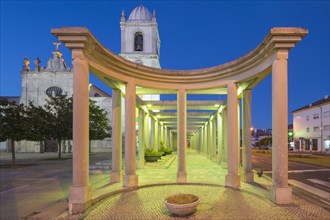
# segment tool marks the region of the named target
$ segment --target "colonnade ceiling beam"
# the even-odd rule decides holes
[[[187,102],[187,106],[212,106],[217,105],[217,107],[224,104],[224,102],[219,100],[201,100],[195,101],[188,100]],[[161,106],[177,106],[177,102],[176,100],[172,101],[167,101],[168,100],[164,101],[144,101],[144,104],[148,106],[149,107],[150,105]]]
[[[203,125],[198,124],[189,124],[189,128],[199,128]],[[168,124],[170,125],[165,125],[169,128],[175,128],[178,126],[174,124]]]
[[[199,130],[197,129],[189,129],[188,131],[187,129],[187,134],[193,134],[197,132]],[[172,133],[177,133],[177,129],[174,129],[170,131],[174,132]]]
[[[202,122],[205,124],[205,122],[209,121],[209,118],[190,118],[186,120],[190,123],[194,123],[195,121],[195,123]],[[162,123],[173,124],[177,123],[177,119],[175,118],[159,119],[158,117],[158,120],[164,122]]]
[[[227,94],[227,88],[210,88],[208,89],[191,90],[187,90],[187,94],[207,94],[218,95],[222,95]]]
[[[124,96],[126,91],[125,90],[125,85],[122,83],[114,80],[107,77],[104,77],[104,81],[102,81],[106,83],[109,87],[113,89],[117,89],[121,91],[122,95]],[[95,69],[94,73],[98,78],[101,76],[98,76],[98,71],[96,70]]]
[[[187,106],[187,110],[218,110],[219,107],[214,106],[210,106],[206,105],[207,106]],[[151,110],[175,110],[178,108],[175,106],[148,106],[148,109]]]
[[[188,119],[187,124],[190,125],[203,125],[208,121],[189,121]],[[175,125],[177,122],[178,121],[160,121],[165,125]]]
[[[172,90],[160,89],[148,88],[138,87],[136,90],[136,94],[141,95],[145,95],[162,94],[177,94],[177,90]]]
[[[190,118],[202,118],[206,119],[211,117],[212,115],[211,113],[197,112],[187,112],[187,116],[188,120]],[[162,119],[172,118],[176,118],[177,117],[177,113],[175,112],[158,112],[157,114],[157,118]]]
[[[154,88],[146,88],[140,87],[136,89],[136,93],[139,95],[144,95],[161,94],[177,94],[177,90],[158,89]],[[191,90],[187,90],[187,94],[213,94],[220,95],[227,94],[227,88],[212,88],[208,89]]]
[[[238,97],[242,97],[241,96],[244,90],[249,88],[253,83],[254,81],[255,83],[256,79],[254,79],[240,83],[238,83]]]
[[[215,100],[210,101],[206,101],[202,100],[204,101],[187,101],[187,110],[218,110],[220,106],[224,104],[224,102],[222,101],[213,101]],[[149,110],[177,110],[177,101],[144,101],[144,105],[146,105]]]

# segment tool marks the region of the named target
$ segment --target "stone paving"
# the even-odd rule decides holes
[[[83,215],[79,217],[82,219],[183,219],[183,218],[172,214],[168,211],[163,202],[164,198],[171,194],[180,193],[192,193],[200,197],[200,203],[195,212],[189,216],[184,217],[184,219],[278,219],[329,219],[329,212],[319,207],[305,201],[294,196],[294,201],[292,204],[279,206],[271,202],[266,198],[255,193],[244,190],[236,190],[220,186],[202,185],[165,185],[163,186],[157,186],[145,187],[135,190],[126,191],[112,196],[101,201],[95,205]]]
[[[58,162],[54,161],[42,160],[42,166],[33,166],[9,172],[12,174],[23,170],[37,171],[27,175],[35,175],[35,178],[40,177],[35,184],[30,184],[1,192],[1,210],[15,211],[10,219],[22,219],[18,216],[25,216],[24,219],[152,219],[282,219],[330,219],[330,212],[293,195],[293,203],[285,206],[278,206],[268,200],[269,193],[268,189],[271,183],[267,178],[255,176],[255,183],[251,184],[241,183],[240,191],[224,187],[224,180],[227,170],[222,168],[217,163],[194,151],[188,150],[187,161],[188,185],[175,185],[178,159],[175,154],[165,157],[158,163],[144,165],[144,169],[136,169],[139,177],[139,189],[122,189],[122,183],[109,184],[109,175],[104,172],[90,175],[90,182],[93,188],[93,205],[84,214],[69,216],[67,210],[67,191],[71,181],[71,160],[66,160]],[[170,214],[163,203],[165,197],[175,193],[192,193],[198,195],[201,200],[196,212],[191,215],[182,218]],[[56,172],[62,172],[58,177],[45,176],[46,168],[52,164],[57,168]],[[108,157],[94,155],[92,165],[102,161],[106,161]],[[35,155],[24,154],[19,161],[30,162]],[[14,197],[16,202],[6,199]],[[4,155],[0,155],[2,163]],[[45,157],[45,155],[38,155],[38,157]],[[52,199],[55,195],[58,199]],[[41,203],[37,207],[35,203]],[[30,216],[23,213],[31,213]],[[1,175],[5,174],[3,169]]]
[[[289,205],[277,205],[273,203],[268,199],[269,193],[268,189],[271,183],[268,179],[255,175],[255,183],[251,184],[241,183],[241,188],[238,190],[224,187],[224,178],[227,172],[216,163],[208,159],[204,156],[193,151],[188,151],[187,162],[188,184],[175,184],[177,164],[177,157],[175,157],[169,166],[165,166],[162,162],[158,168],[156,164],[150,165],[145,165],[145,169],[138,169],[137,172],[139,176],[139,188],[135,189],[122,190],[120,184],[106,186],[99,189],[95,189],[93,193],[94,205],[83,214],[74,216],[68,216],[62,215],[61,217],[72,219],[204,219],[309,219],[330,219],[330,212],[322,208],[312,204],[296,196],[293,196],[293,203]],[[170,214],[163,202],[166,197],[176,193],[192,193],[200,197],[200,203],[197,209],[192,215],[181,217]],[[117,189],[117,193],[108,193]]]

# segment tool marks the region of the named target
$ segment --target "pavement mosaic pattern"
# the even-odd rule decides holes
[[[165,185],[157,186],[145,187],[133,190],[126,191],[109,197],[97,203],[87,211],[84,215],[79,217],[82,219],[204,219],[296,219],[329,219],[330,213],[327,211],[295,196],[292,204],[279,206],[271,202],[263,196],[246,190],[238,190],[227,188],[221,186],[201,185]],[[200,197],[200,203],[196,211],[192,214],[183,218],[172,214],[168,211],[163,202],[164,198],[175,193],[192,193]]]

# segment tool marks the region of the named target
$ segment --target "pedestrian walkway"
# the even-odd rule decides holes
[[[147,164],[142,168],[136,170],[139,177],[139,188],[131,189],[122,189],[122,183],[109,184],[109,174],[103,172],[90,174],[90,180],[93,190],[93,206],[82,215],[69,216],[67,212],[68,202],[67,204],[68,189],[71,185],[71,160],[58,161],[54,160],[44,160],[51,156],[56,158],[56,155],[36,154],[17,154],[20,163],[29,163],[33,162],[39,165],[12,170],[1,170],[1,177],[18,176],[12,179],[12,184],[21,179],[25,184],[1,192],[1,217],[21,219],[75,219],[79,218],[96,219],[174,219],[178,217],[170,215],[163,203],[164,197],[176,193],[192,193],[198,195],[201,200],[196,212],[192,216],[183,218],[196,219],[307,219],[329,219],[329,212],[298,197],[293,196],[293,203],[285,206],[277,206],[268,199],[268,187],[272,184],[267,178],[255,176],[255,184],[249,184],[241,183],[241,188],[237,190],[224,187],[227,170],[222,168],[217,163],[194,151],[188,149],[187,156],[187,171],[189,185],[176,185],[177,155],[168,156],[158,163]],[[102,154],[94,154],[90,161],[92,165],[109,160],[109,156]],[[1,163],[8,163],[10,159],[10,154],[1,156]],[[49,170],[53,170],[52,174],[47,174]],[[26,178],[31,178],[28,183]]]
[[[204,156],[194,151],[188,151],[187,158],[187,166],[188,180],[189,184],[176,184],[177,158],[174,159],[172,164],[166,168],[162,169],[155,167],[151,168],[147,166],[143,169],[138,169],[137,171],[139,178],[139,188],[123,190],[120,184],[108,185],[97,188],[93,188],[94,205],[83,214],[68,217],[66,212],[59,217],[74,219],[78,218],[81,219],[183,219],[173,215],[171,215],[164,205],[163,200],[169,195],[177,193],[192,193],[200,197],[200,203],[196,211],[192,215],[184,218],[191,219],[329,219],[330,212],[293,195],[293,203],[289,205],[277,205],[271,202],[268,198],[269,193],[268,188],[272,183],[266,179],[255,175],[255,183],[251,184],[241,183],[241,188],[238,190],[224,187],[225,180],[224,179],[227,171],[216,163],[211,161]]]

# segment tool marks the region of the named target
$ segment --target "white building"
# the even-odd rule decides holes
[[[298,109],[292,111],[293,115],[293,126],[294,136],[295,150],[304,151],[329,151],[330,147],[330,96],[324,96],[326,97],[313,103]]]

